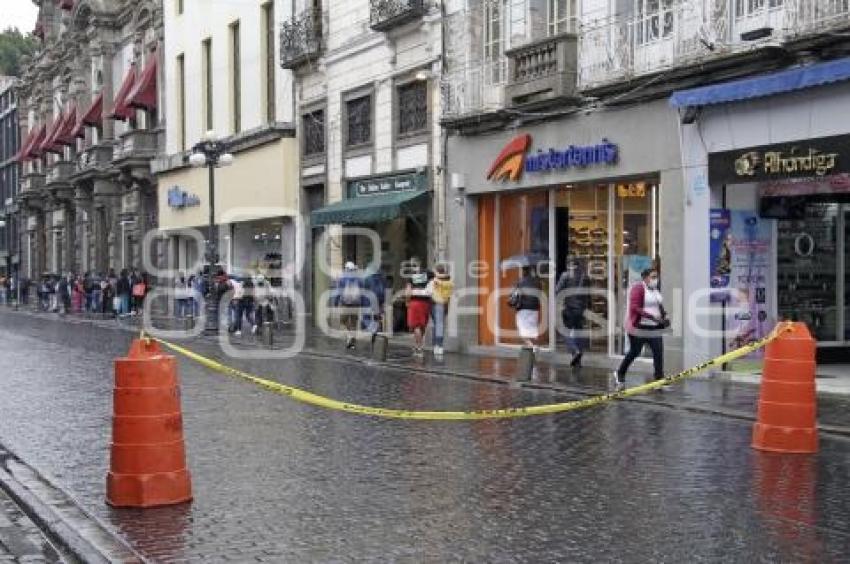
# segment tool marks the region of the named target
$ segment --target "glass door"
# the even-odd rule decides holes
[[[777,265],[778,315],[780,319],[805,322],[819,344],[834,343],[846,340],[846,330],[842,327],[847,298],[843,289],[847,280],[845,269],[846,258],[845,239],[848,233],[845,218],[847,211],[838,203],[809,203],[799,218],[780,220],[778,224]]]

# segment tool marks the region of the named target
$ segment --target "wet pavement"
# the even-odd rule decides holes
[[[750,449],[751,422],[733,418],[695,413],[647,402],[619,402],[591,410],[522,420],[467,422],[390,421],[319,410],[213,373],[180,359],[185,429],[195,497],[193,504],[153,510],[114,510],[104,504],[111,411],[112,359],[125,353],[132,334],[112,329],[0,313],[0,441],[65,489],[153,561],[465,561],[518,562],[641,561],[840,562],[850,549],[850,441],[823,433],[820,454],[809,456],[768,455]],[[413,409],[469,409],[558,402],[601,385],[594,373],[568,375],[564,390],[534,390],[437,375],[431,365],[415,366],[393,349],[398,367],[382,367],[310,353],[290,360],[228,360],[228,364],[328,396],[362,404]],[[724,399],[740,410],[751,409],[753,392],[739,403],[742,386],[712,387],[710,382],[688,382],[679,395],[709,404]],[[847,404],[831,404],[833,424],[846,424]],[[198,341],[191,348],[223,359],[210,342]]]
[[[30,520],[19,506],[0,489],[0,563],[53,563],[62,561],[57,551],[45,537],[34,523]]]

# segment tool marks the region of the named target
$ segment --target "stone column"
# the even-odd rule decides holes
[[[64,212],[64,257],[64,267],[67,272],[80,273],[79,264],[76,260],[76,247],[77,239],[76,235],[77,227],[77,217],[76,208],[73,201],[63,204]]]

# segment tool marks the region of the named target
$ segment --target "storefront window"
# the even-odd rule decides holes
[[[777,267],[778,311],[780,319],[806,322],[817,341],[840,341],[838,334],[838,296],[837,271],[838,267],[837,238],[840,204],[834,203],[806,204],[803,217],[796,219],[787,219],[778,221]]]
[[[541,328],[539,344],[545,347],[553,345],[560,351],[564,350],[563,338],[556,332],[561,318],[562,304],[555,302],[554,285],[571,261],[577,261],[586,277],[587,305],[584,329],[589,332],[589,351],[603,354],[623,354],[623,339],[611,340],[614,335],[621,334],[628,288],[637,281],[642,270],[657,264],[657,214],[658,184],[648,180],[629,183],[603,183],[566,186],[551,190],[483,197],[479,205],[479,258],[492,264],[496,276],[478,281],[490,292],[500,292],[497,306],[485,309],[479,328],[481,343],[514,345],[520,342],[516,335],[515,312],[507,304],[507,295],[520,276],[519,268],[502,269],[506,259],[527,255],[545,260],[538,270],[547,302],[541,309]],[[482,297],[481,304],[493,303]]]

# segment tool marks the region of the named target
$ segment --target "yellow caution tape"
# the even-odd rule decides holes
[[[791,324],[782,324],[765,338],[665,378],[621,391],[568,402],[544,405],[486,410],[462,411],[419,411],[392,409],[366,406],[339,401],[253,375],[225,365],[170,342],[157,338],[141,336],[157,341],[169,349],[217,372],[248,381],[268,390],[307,404],[344,412],[387,418],[425,420],[475,420],[524,417],[573,411],[603,404],[618,399],[639,395],[688,378],[713,366],[719,366],[747,355],[765,346],[783,333],[791,330]]]

